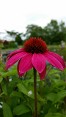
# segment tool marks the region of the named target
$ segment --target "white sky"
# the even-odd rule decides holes
[[[25,32],[26,26],[30,24],[35,24],[43,27],[49,23],[51,19],[55,19],[59,21],[61,21],[61,20],[65,22],[66,22],[66,0],[0,0],[0,32],[7,30],[14,30],[20,32]]]

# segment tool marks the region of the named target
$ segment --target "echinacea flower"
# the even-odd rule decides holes
[[[64,61],[62,57],[61,59],[61,56],[53,52],[49,51],[45,42],[40,38],[31,38],[25,42],[23,48],[13,51],[9,56],[8,54],[6,65],[6,69],[10,68],[10,67],[18,61],[17,69],[19,76],[23,76],[26,72],[33,68],[35,68],[38,72],[41,80],[45,77],[46,71],[46,63],[47,61],[53,66],[59,69],[60,70],[64,70],[65,66],[65,62]]]

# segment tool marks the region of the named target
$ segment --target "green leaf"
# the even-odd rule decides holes
[[[31,95],[28,94],[29,90],[27,90],[27,89],[23,83],[20,83],[16,86],[18,86],[20,92],[21,92],[31,98],[34,99],[34,96],[33,91]]]
[[[66,117],[60,113],[49,113],[44,117]]]
[[[65,96],[66,98],[66,90],[64,90],[59,92],[58,93],[56,98],[56,102],[62,101],[60,100],[63,99]]]
[[[66,117],[66,115],[65,114],[57,113],[49,113],[44,117]]]
[[[20,91],[26,95],[28,95],[28,91],[26,87],[21,83],[20,83],[16,86],[18,86],[19,90]]]
[[[54,93],[50,93],[47,95],[47,99],[53,102],[57,99],[54,98],[58,95]]]
[[[0,77],[0,84],[2,82],[3,78],[4,77]]]
[[[3,84],[2,87],[3,92],[6,96],[7,94],[7,89],[6,84]]]
[[[64,91],[61,91],[57,93],[50,93],[47,95],[47,99],[53,102],[54,103],[56,103],[62,100],[66,95],[66,90],[62,90]]]
[[[21,92],[13,91],[10,95],[10,97],[22,97]]]
[[[23,83],[20,83],[16,86],[18,86],[19,90],[20,91],[29,97],[33,99],[34,99],[34,93],[33,91],[31,95],[28,94],[29,90],[28,91],[26,87],[25,87]],[[37,93],[38,100],[42,102],[46,101],[38,94]]]
[[[52,71],[47,74],[51,76],[52,75],[59,74],[60,72],[60,71],[56,69],[52,69],[50,70]]]
[[[3,103],[3,116],[6,117],[13,117],[11,110],[8,104],[7,103]]]
[[[26,106],[22,104],[17,106],[16,106],[13,111],[14,115],[20,115],[24,114],[31,111],[30,110],[27,106]]]
[[[16,75],[17,71],[16,73],[16,70],[12,70],[12,68],[10,71],[4,72],[2,73],[2,77],[6,78],[7,76],[11,76]]]

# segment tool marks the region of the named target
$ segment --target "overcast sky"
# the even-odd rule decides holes
[[[49,23],[51,19],[55,19],[59,21],[60,22],[61,20],[65,22],[66,22],[66,0],[0,0],[0,32],[7,30],[14,30],[20,32],[25,32],[26,26],[30,24],[35,24],[43,27]]]

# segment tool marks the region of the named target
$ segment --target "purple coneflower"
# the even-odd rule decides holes
[[[60,70],[64,70],[65,66],[65,62],[64,61],[61,57],[61,56],[53,52],[49,51],[45,42],[46,41],[44,41],[40,38],[31,38],[25,42],[23,48],[19,49],[14,51],[8,56],[6,64],[6,69],[10,68],[10,67],[16,63],[18,61],[17,69],[18,71],[19,76],[23,76],[26,72],[33,68],[35,68],[38,72],[41,80],[45,77],[46,71],[46,63],[47,61],[53,66],[59,69]]]

